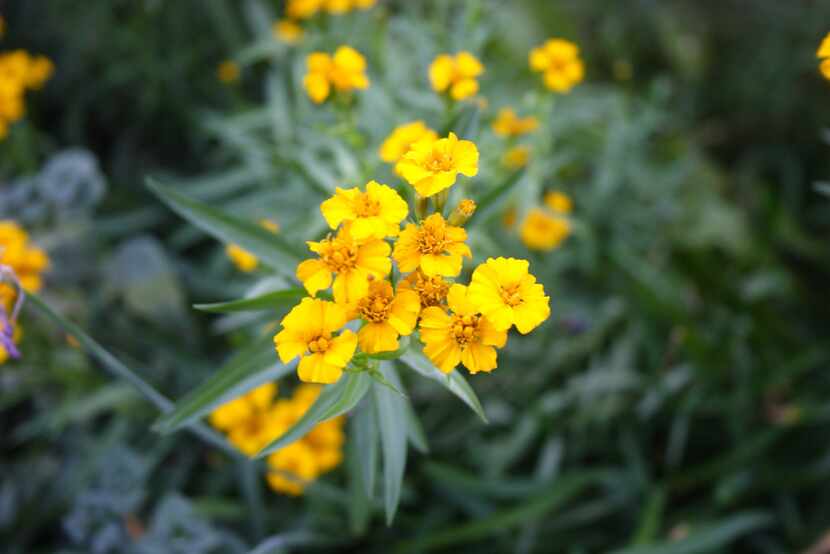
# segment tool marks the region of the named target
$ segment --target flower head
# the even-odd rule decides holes
[[[436,92],[443,93],[448,91],[453,100],[462,100],[474,95],[479,91],[479,85],[476,78],[484,72],[484,67],[478,59],[469,52],[463,51],[454,56],[442,54],[435,58],[429,68],[429,76],[432,87]]]
[[[317,383],[334,383],[340,378],[343,369],[349,362],[354,354],[357,344],[357,337],[351,330],[345,329],[338,336],[333,334],[345,325],[347,318],[346,308],[333,302],[309,298],[305,298],[286,315],[281,322],[282,329],[274,338],[275,347],[282,362],[287,363],[299,356],[298,376],[302,381]]]
[[[408,215],[408,205],[395,190],[386,185],[371,181],[366,185],[364,193],[357,188],[346,189],[336,188],[335,195],[322,203],[320,209],[331,229],[335,229],[343,222],[349,222],[351,237],[359,241],[369,238],[383,239],[388,236],[397,236],[401,221]]]
[[[821,43],[818,49],[816,54],[818,59],[830,58],[830,32],[824,38]]]
[[[396,171],[424,197],[428,197],[452,186],[455,182],[459,173],[471,177],[477,175],[479,153],[474,143],[466,140],[459,140],[454,133],[450,133],[448,137],[435,140],[426,139],[414,143],[411,148],[396,165]]]
[[[498,135],[507,137],[518,136],[529,133],[537,129],[539,125],[538,119],[532,116],[520,118],[513,109],[508,107],[500,110],[497,117],[492,124],[493,131]]]
[[[502,159],[502,162],[505,167],[512,170],[516,170],[526,166],[530,158],[530,148],[525,145],[517,145],[506,151]]]
[[[292,19],[307,19],[312,17],[319,12],[323,5],[323,0],[287,0],[286,5],[286,15]]]
[[[499,330],[508,331],[514,324],[521,334],[527,334],[550,316],[549,297],[545,295],[543,286],[536,282],[536,278],[528,272],[529,264],[526,260],[499,257],[494,259],[490,258],[474,270],[469,287],[469,299],[493,324]]]
[[[42,273],[49,267],[49,258],[44,251],[30,244],[29,237],[25,230],[13,221],[0,221],[0,266],[6,266],[13,271],[22,288],[31,292],[38,292],[42,286]],[[16,291],[10,284],[0,282],[0,307],[5,307],[8,312],[16,296]]]
[[[290,45],[298,43],[304,37],[304,31],[302,27],[293,20],[289,19],[280,19],[273,24],[272,31],[274,38]]]
[[[559,216],[553,215],[542,209],[535,208],[530,210],[521,226],[520,235],[523,243],[532,250],[549,251],[560,245],[570,234],[571,228],[568,220]]]
[[[266,383],[216,408],[210,415],[210,423],[216,428],[226,432],[230,441],[245,454],[252,455],[260,450],[276,437],[279,431],[274,432],[269,412],[273,398],[278,390],[275,383]]]
[[[438,137],[436,132],[426,126],[424,122],[419,120],[396,127],[383,143],[379,150],[379,155],[384,162],[391,163],[396,163],[407,153],[412,145],[417,142],[423,140],[437,140]]]
[[[220,63],[217,68],[217,76],[220,81],[227,84],[238,81],[240,76],[240,68],[234,61],[227,60]]]
[[[569,196],[559,191],[549,191],[544,198],[545,205],[556,213],[563,214],[569,214],[572,210],[572,202]]]
[[[419,269],[410,274],[398,283],[398,291],[411,290],[418,294],[422,309],[433,306],[439,306],[445,302],[451,283],[447,281],[439,275],[427,276]]]
[[[463,228],[449,225],[440,214],[434,213],[417,225],[409,223],[401,233],[394,248],[393,255],[401,272],[409,272],[420,268],[426,276],[456,276],[460,273],[462,265],[462,256],[471,257],[472,253],[466,243],[467,233]]]
[[[348,46],[340,46],[335,52],[333,56],[323,52],[312,52],[307,59],[308,72],[304,79],[304,86],[311,100],[316,103],[321,103],[329,97],[332,88],[340,92],[347,92],[357,89],[366,89],[369,85],[369,81],[365,73],[366,67],[366,62],[364,57],[354,49]]]
[[[357,302],[357,314],[367,322],[360,330],[358,334],[358,342],[363,351],[370,354],[379,352],[394,351],[399,348],[398,337],[410,335],[414,330],[421,307],[420,298],[415,291],[399,288],[396,293],[389,282],[385,280],[374,280],[370,282],[368,294]]]
[[[259,260],[255,255],[235,244],[230,244],[226,246],[226,254],[236,267],[241,271],[248,273],[252,272],[259,266]],[[259,223],[262,227],[274,233],[279,232],[279,226],[276,222],[266,219],[262,219]]]
[[[562,39],[550,39],[541,46],[533,49],[529,55],[529,63],[532,71],[543,73],[545,86],[549,89],[556,92],[565,93],[569,92],[571,88],[583,80],[584,76],[584,65],[579,56],[579,48],[572,42]]]
[[[351,304],[364,296],[368,290],[368,277],[385,278],[391,270],[390,245],[382,240],[371,238],[364,241],[357,241],[351,236],[349,226],[343,226],[336,236],[331,236],[318,242],[308,241],[308,245],[310,250],[318,255],[318,259],[305,260],[298,265],[296,273],[298,279],[302,281],[307,291],[312,295],[333,285],[334,299],[340,303]]]
[[[460,362],[472,373],[492,371],[497,365],[497,355],[495,347],[503,347],[506,342],[506,330],[497,330],[470,299],[467,286],[456,284],[450,287],[447,299],[448,305],[452,313],[448,313],[441,307],[429,307],[422,312],[420,326],[420,338],[425,345],[423,353],[442,371],[449,374]]]

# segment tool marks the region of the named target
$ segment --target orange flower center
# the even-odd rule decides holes
[[[412,287],[419,295],[422,307],[438,306],[443,302],[448,293],[449,285],[442,277],[438,276],[428,277],[417,271]]]
[[[359,194],[354,203],[354,210],[358,217],[370,217],[379,215],[381,210],[380,202],[369,197],[368,193],[363,192]]]
[[[359,301],[358,306],[358,311],[363,318],[372,323],[384,323],[388,318],[391,307],[391,298],[382,293],[368,295]]]
[[[355,268],[357,264],[357,248],[355,245],[334,239],[327,239],[320,254],[321,259],[328,267],[331,271],[339,273],[347,271]]]
[[[452,333],[458,345],[463,347],[471,343],[475,343],[478,339],[479,335],[478,331],[480,315],[468,315],[462,316],[458,315],[454,315],[452,329]]]
[[[418,229],[417,240],[418,249],[421,254],[440,254],[445,250],[447,242],[445,236],[445,229],[443,224],[434,224],[430,222],[426,222]]]
[[[324,353],[328,350],[331,345],[332,341],[330,336],[320,336],[308,342],[308,348],[311,353]]]
[[[501,296],[503,301],[509,306],[514,307],[522,303],[523,299],[521,297],[519,290],[519,283],[501,287]]]
[[[425,165],[427,169],[433,172],[443,172],[452,170],[454,161],[452,155],[446,151],[434,150],[433,151],[429,159],[427,160]]]

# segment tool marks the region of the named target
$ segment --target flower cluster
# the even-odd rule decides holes
[[[533,49],[529,55],[529,63],[532,70],[543,74],[544,83],[547,88],[555,92],[566,93],[584,79],[584,65],[579,56],[579,47],[572,42],[562,39],[554,38],[547,41],[541,46]]]
[[[549,251],[555,249],[570,235],[571,226],[567,216],[572,211],[572,204],[570,198],[563,193],[556,191],[550,191],[545,196],[544,203],[546,207],[538,207],[530,210],[521,226],[520,235],[523,242],[530,250]]]
[[[479,90],[479,84],[477,79],[484,71],[484,66],[475,56],[463,50],[454,56],[447,54],[442,54],[436,57],[429,68],[429,77],[432,87],[436,92],[448,94],[454,100],[463,100],[477,94]]]
[[[0,270],[4,270],[0,275],[0,340],[0,363],[4,362],[10,355],[15,354],[14,344],[19,342],[21,332],[11,316],[17,297],[17,290],[12,283],[3,280],[4,273],[8,272],[9,276],[13,275],[20,287],[27,291],[36,292],[42,287],[42,274],[49,265],[49,259],[44,251],[30,244],[28,233],[13,221],[0,221]]]
[[[820,71],[826,79],[830,80],[830,33],[828,33],[822,41],[817,52],[817,58],[821,60],[820,65]]]
[[[7,137],[9,126],[23,117],[25,111],[24,98],[26,91],[39,89],[50,77],[54,69],[52,62],[44,56],[32,56],[22,49],[0,54],[0,138]]]
[[[304,31],[298,22],[310,19],[321,13],[326,13],[332,15],[341,15],[356,10],[367,10],[376,4],[378,0],[287,0],[285,10],[285,18],[281,19],[274,23],[272,28],[274,37],[288,44],[294,44],[303,38]]]
[[[320,392],[320,386],[301,384],[290,398],[277,398],[277,384],[266,383],[241,396],[218,407],[210,415],[211,425],[225,433],[229,441],[247,455],[253,455],[290,429],[316,400]],[[308,483],[340,464],[344,440],[343,425],[345,419],[341,416],[318,424],[304,437],[273,453],[267,459],[268,471],[267,480],[273,490],[292,495],[300,495]]]
[[[356,50],[348,46],[339,46],[332,56],[325,52],[312,52],[307,58],[307,67],[308,71],[304,78],[303,84],[308,95],[314,103],[321,103],[328,99],[333,88],[337,93],[348,93],[354,90],[363,90],[369,87],[369,80],[366,74],[366,62],[364,57]]]

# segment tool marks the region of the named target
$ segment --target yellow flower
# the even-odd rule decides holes
[[[370,181],[363,192],[356,188],[346,189],[336,188],[335,195],[322,203],[320,209],[331,229],[336,229],[342,222],[350,222],[350,235],[358,241],[370,238],[382,239],[388,236],[397,236],[401,221],[408,215],[408,205],[395,190],[384,184],[380,184],[375,181]]]
[[[289,19],[281,19],[272,24],[272,34],[275,39],[291,45],[298,43],[303,38],[304,34],[303,28],[294,21]]]
[[[320,472],[315,454],[311,447],[303,441],[296,441],[270,454],[267,459],[268,472],[266,478],[269,485],[273,490],[294,496],[298,496],[302,494],[306,485],[316,479]]]
[[[817,51],[817,58],[821,59],[826,58],[830,58],[830,32],[824,38],[821,43]]]
[[[452,186],[455,182],[459,173],[469,177],[475,176],[478,171],[478,165],[479,153],[474,143],[466,140],[459,140],[455,134],[451,132],[448,137],[435,140],[426,139],[414,143],[411,148],[396,165],[396,171],[424,197],[428,197]]]
[[[307,58],[308,72],[304,79],[304,86],[311,100],[316,103],[321,103],[329,97],[332,87],[336,90],[342,92],[368,88],[369,81],[365,73],[366,65],[365,58],[354,49],[348,46],[340,46],[335,52],[333,57],[323,52],[313,52]]]
[[[451,284],[439,275],[427,276],[419,269],[410,274],[398,283],[398,291],[411,290],[417,293],[420,300],[421,308],[425,308],[433,306],[438,306],[444,303]]]
[[[565,218],[552,215],[541,209],[535,207],[527,215],[521,227],[520,234],[523,243],[532,250],[549,251],[557,247],[563,240],[569,236],[571,230],[569,221]]]
[[[544,201],[547,206],[556,213],[563,214],[569,214],[572,210],[572,201],[567,195],[558,191],[550,191],[544,196]]]
[[[420,326],[420,338],[425,345],[424,354],[444,373],[450,373],[460,362],[473,374],[480,371],[489,372],[497,367],[497,355],[495,347],[503,347],[506,342],[506,331],[498,331],[471,300],[466,286],[455,284],[450,287],[447,299],[451,315],[440,307],[429,307],[422,312]]]
[[[416,121],[396,127],[383,143],[379,150],[379,154],[383,162],[392,163],[398,162],[409,150],[412,145],[421,140],[437,140],[438,137],[436,132],[426,126],[423,121]]]
[[[460,201],[451,214],[448,221],[451,225],[463,225],[470,219],[477,209],[477,205],[472,199],[465,198]]]
[[[235,244],[226,245],[226,254],[240,271],[249,273],[255,270],[258,266],[258,258],[253,254]],[[267,219],[261,219],[259,225],[274,233],[279,232],[279,226],[277,223]]]
[[[352,304],[368,292],[368,277],[385,278],[391,270],[390,247],[384,240],[370,239],[358,243],[350,234],[349,227],[344,225],[335,237],[330,236],[318,242],[307,241],[310,250],[319,255],[317,259],[305,260],[298,265],[296,273],[297,277],[304,285],[307,291],[313,296],[319,291],[333,286],[334,299],[339,303]],[[333,280],[332,274],[336,274]]]
[[[449,90],[450,96],[455,100],[462,100],[474,95],[479,91],[479,85],[476,78],[484,72],[484,67],[477,58],[468,52],[463,51],[454,56],[443,54],[436,57],[429,68],[429,76],[432,87],[436,92],[443,93]]]
[[[532,132],[538,128],[539,122],[537,118],[530,116],[520,119],[512,108],[504,108],[499,111],[497,118],[493,121],[492,126],[493,131],[498,135],[503,136],[518,136]]]
[[[210,423],[216,428],[226,432],[231,443],[247,455],[251,456],[263,448],[281,432],[271,424],[271,417],[269,412],[273,398],[277,391],[277,386],[273,383],[266,383],[241,396],[218,407],[210,415]]]
[[[420,268],[426,276],[438,275],[452,277],[456,276],[461,272],[462,256],[471,257],[471,251],[465,243],[468,234],[463,228],[449,225],[438,212],[428,217],[418,225],[410,224],[401,232],[394,249],[393,256],[401,272],[406,273]]]
[[[234,61],[227,60],[220,63],[217,68],[217,77],[222,82],[228,84],[238,81],[240,74],[240,68]]]
[[[26,87],[33,89],[40,89],[43,85],[51,76],[54,70],[54,65],[49,59],[43,56],[34,56],[30,61],[26,76]]]
[[[516,170],[526,166],[530,158],[530,147],[523,145],[518,145],[511,148],[503,155],[502,162],[505,167],[512,170]]]
[[[23,289],[32,292],[38,292],[42,286],[42,279],[41,274],[49,267],[49,258],[45,252],[29,243],[29,237],[25,230],[13,221],[0,221],[0,264],[11,268],[14,272]],[[0,305],[9,311],[16,295],[14,288],[6,283],[0,283]]]
[[[579,56],[579,48],[572,42],[562,39],[550,39],[541,46],[533,49],[529,55],[529,62],[531,69],[535,72],[541,72],[544,76],[544,82],[547,88],[556,92],[567,93],[574,86],[584,79],[584,65]]]
[[[343,369],[349,362],[354,354],[357,344],[357,335],[350,330],[346,329],[336,336],[332,335],[345,325],[347,319],[346,308],[335,303],[318,299],[305,298],[286,315],[281,322],[283,329],[274,338],[275,346],[282,362],[287,363],[299,356],[298,374],[301,381],[319,383],[334,383],[340,378]]]
[[[543,286],[536,282],[536,278],[528,272],[529,264],[526,260],[499,257],[495,259],[490,258],[474,270],[469,287],[469,299],[493,324],[499,330],[507,331],[514,324],[520,333],[527,334],[550,316],[549,297],[545,295]]]
[[[399,346],[398,337],[410,335],[415,327],[420,309],[420,298],[415,291],[399,288],[396,293],[389,282],[385,280],[374,280],[370,282],[368,294],[357,302],[357,314],[367,322],[360,330],[358,334],[359,345],[363,351],[370,354],[397,350]]]
[[[312,17],[318,13],[322,6],[324,0],[287,0],[286,11],[287,16],[292,19],[307,19]]]

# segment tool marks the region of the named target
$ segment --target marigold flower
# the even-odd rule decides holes
[[[305,298],[286,315],[281,322],[283,328],[274,338],[275,347],[282,362],[287,363],[299,356],[298,374],[301,381],[324,384],[336,382],[342,374],[342,370],[349,362],[354,354],[357,344],[357,335],[347,328],[336,336],[332,335],[344,326],[347,320],[346,308],[333,302],[309,298]]]
[[[370,282],[368,294],[357,302],[357,314],[367,322],[360,330],[358,334],[359,345],[363,351],[370,354],[397,350],[399,346],[398,337],[410,335],[415,327],[421,305],[419,295],[415,291],[399,288],[396,293],[389,282],[385,280],[374,280]]]
[[[563,214],[569,214],[572,210],[572,202],[569,196],[559,191],[550,191],[544,196],[544,201],[547,206],[556,213]]]
[[[474,270],[469,287],[469,299],[492,323],[496,329],[507,331],[514,324],[520,333],[527,334],[550,316],[549,297],[545,295],[543,286],[536,282],[536,278],[528,272],[529,264],[526,260],[499,257],[494,259],[490,258]]]
[[[419,297],[422,309],[433,306],[439,306],[445,302],[451,283],[447,281],[439,275],[427,276],[419,269],[410,274],[398,283],[398,291],[411,290],[417,293]]]
[[[0,264],[12,268],[22,288],[31,292],[38,292],[42,286],[42,273],[49,267],[49,258],[44,251],[30,244],[28,235],[25,230],[13,221],[0,221]],[[6,283],[0,283],[0,306],[9,311],[16,295],[14,288]]]
[[[488,372],[497,367],[497,353],[495,347],[504,347],[507,336],[506,331],[497,330],[487,318],[482,315],[479,309],[470,299],[467,286],[455,284],[450,287],[446,302],[453,314],[448,314],[442,307],[429,307],[422,312],[420,326],[420,338],[425,345],[424,354],[444,373],[450,373],[460,362],[473,374],[481,371]]]
[[[304,31],[302,27],[294,21],[290,19],[281,19],[272,24],[272,33],[274,38],[290,45],[298,43],[304,37]]]
[[[227,60],[220,63],[217,68],[217,76],[220,81],[227,84],[235,82],[239,80],[240,72],[239,66],[234,61]]]
[[[518,145],[509,149],[504,155],[502,159],[502,162],[505,167],[512,170],[520,169],[526,166],[530,158],[530,147],[523,145]]]
[[[345,189],[337,188],[334,195],[322,203],[320,209],[331,229],[336,229],[342,222],[349,222],[351,236],[358,241],[370,238],[382,239],[388,236],[397,236],[401,222],[408,215],[408,205],[395,190],[384,184],[371,181],[365,185],[365,193],[358,188]]]
[[[25,50],[16,50],[11,52],[0,54],[0,138],[4,138],[8,133],[10,124],[22,118],[25,110],[24,103],[24,95],[27,89],[40,89],[44,82],[50,78],[54,68],[53,64],[48,58],[41,56],[30,56]]]
[[[508,137],[518,136],[529,133],[537,129],[539,125],[539,121],[536,117],[530,116],[523,118],[518,117],[515,111],[511,108],[507,107],[500,110],[497,117],[492,124],[493,131],[498,135]]]
[[[393,163],[398,162],[409,150],[413,144],[421,140],[437,140],[438,136],[436,132],[426,126],[424,122],[419,120],[396,127],[393,131],[382,144],[379,150],[379,155],[384,162]]]
[[[436,92],[443,93],[449,90],[450,96],[455,100],[463,100],[476,94],[480,88],[476,78],[484,72],[484,67],[478,59],[469,52],[463,51],[454,56],[443,54],[436,57],[429,68],[429,76],[432,87]]]
[[[292,19],[307,19],[312,17],[318,13],[322,7],[323,3],[323,0],[287,0],[286,9],[286,15]]]
[[[532,250],[549,251],[555,248],[570,235],[571,228],[568,220],[562,217],[552,215],[541,209],[535,208],[530,210],[521,226],[520,236],[524,244]]]
[[[584,65],[579,56],[579,48],[572,42],[562,39],[550,39],[541,46],[533,49],[529,55],[529,63],[532,71],[543,73],[545,86],[549,89],[556,92],[565,93],[569,92],[571,88],[583,80],[584,76]]]
[[[319,242],[307,241],[310,250],[319,255],[318,259],[305,260],[298,265],[296,273],[297,277],[304,285],[309,294],[313,296],[319,291],[333,286],[334,299],[339,303],[351,304],[364,296],[368,290],[369,277],[384,278],[389,274],[391,267],[389,256],[391,248],[384,240],[370,239],[360,242],[352,237],[348,226],[343,226],[335,237],[330,236]]]
[[[824,38],[821,43],[817,51],[817,58],[821,59],[824,58],[830,58],[830,32]]]
[[[477,175],[479,154],[474,142],[459,139],[452,131],[448,137],[435,140],[422,140],[413,144],[410,149],[396,165],[396,171],[424,197],[428,197],[452,186],[455,182],[459,173],[471,177]]]
[[[216,428],[226,432],[231,443],[247,455],[253,455],[265,446],[277,435],[269,429],[269,412],[273,398],[278,390],[275,383],[266,383],[216,408],[210,415],[209,419],[211,424]]]
[[[460,201],[451,214],[448,220],[449,224],[458,226],[462,225],[468,221],[476,211],[477,207],[476,203],[472,199],[465,198]]]
[[[303,441],[296,441],[270,454],[267,459],[268,472],[265,477],[269,485],[273,490],[297,497],[302,494],[307,483],[314,481],[320,472],[315,454],[312,448]]]
[[[441,214],[435,212],[418,225],[410,224],[401,232],[394,249],[393,256],[401,272],[406,273],[420,268],[426,276],[438,275],[452,277],[456,276],[461,272],[462,256],[471,257],[472,253],[466,243],[467,234],[464,228],[448,225]]]
[[[332,87],[337,91],[346,92],[358,89],[366,89],[369,85],[369,81],[365,73],[366,65],[365,58],[354,49],[348,46],[340,46],[335,52],[333,57],[323,52],[313,52],[307,58],[308,72],[304,79],[304,86],[311,100],[316,103],[321,103],[329,97]]]
[[[239,270],[248,273],[252,272],[258,267],[259,261],[255,255],[235,244],[226,245],[226,254]],[[259,223],[262,227],[274,233],[279,232],[279,226],[277,223],[267,219],[262,219]]]

